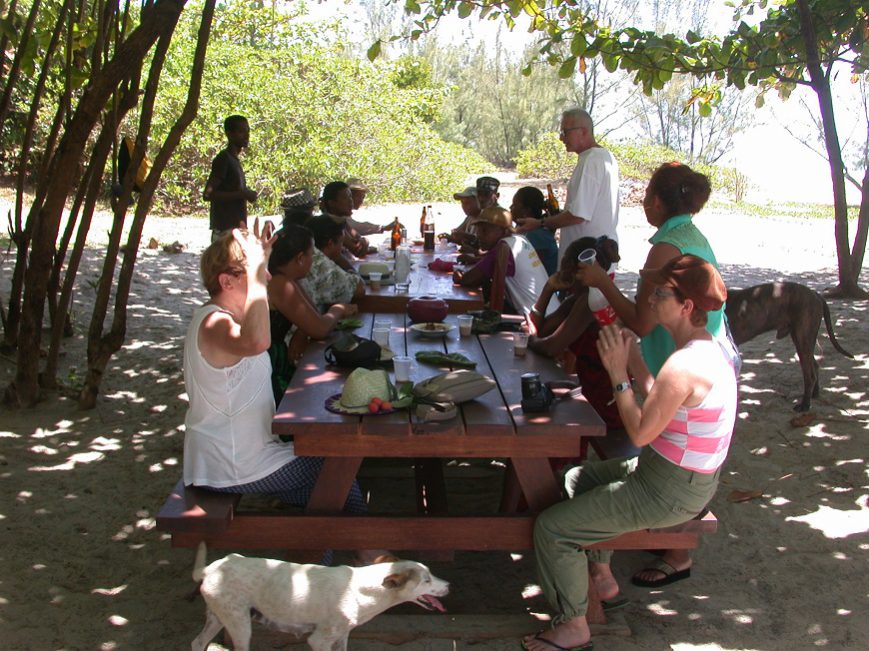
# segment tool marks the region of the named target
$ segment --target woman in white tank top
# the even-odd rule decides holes
[[[269,277],[267,265],[275,238],[269,223],[260,235],[257,222],[252,234],[235,230],[222,234],[204,252],[201,261],[202,279],[211,299],[195,310],[185,341],[184,375],[189,401],[185,422],[186,427],[183,471],[185,484],[201,486],[222,492],[269,494],[298,507],[305,505],[322,466],[322,458],[295,457],[292,443],[281,442],[270,430],[275,407],[271,386],[271,367],[267,353],[270,343],[270,325],[266,286]],[[365,512],[366,504],[355,482],[345,508],[354,513]]]

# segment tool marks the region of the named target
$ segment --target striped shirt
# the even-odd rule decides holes
[[[712,381],[710,389],[700,404],[694,407],[681,406],[661,434],[650,444],[653,449],[668,460],[686,470],[703,473],[715,473],[723,463],[728,451],[735,421],[737,401],[737,386],[733,363],[730,356],[718,340],[692,340],[684,348],[691,349],[698,355],[698,366],[707,369]]]

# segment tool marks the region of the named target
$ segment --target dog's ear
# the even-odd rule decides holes
[[[377,556],[373,562],[373,564],[388,563],[397,562],[401,560],[401,559],[391,554],[383,554],[378,556]]]
[[[384,587],[392,589],[398,589],[404,586],[411,579],[412,571],[406,571],[404,572],[391,574],[385,577],[382,584]]]

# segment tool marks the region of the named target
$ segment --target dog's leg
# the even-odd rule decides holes
[[[200,633],[193,641],[191,645],[192,651],[205,651],[210,641],[223,629],[223,625],[210,608],[207,608],[206,615],[206,622],[204,628]]]
[[[819,395],[819,365],[814,356],[814,349],[820,325],[821,314],[817,314],[817,318],[807,319],[796,325],[800,326],[792,329],[791,335],[799,360],[803,376],[804,388],[802,400],[794,407],[795,411],[804,412],[810,410],[812,397]]]
[[[231,637],[234,651],[249,651],[252,631],[251,620],[249,614],[242,615],[237,616],[225,618],[224,624],[227,632]]]
[[[332,628],[327,628],[319,626],[309,637],[307,643],[313,651],[332,651],[336,649],[346,649],[346,642],[349,632],[343,635],[343,647],[339,644],[342,640],[342,633]]]

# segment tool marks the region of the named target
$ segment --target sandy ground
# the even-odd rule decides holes
[[[154,517],[180,474],[185,404],[180,364],[182,339],[192,308],[205,299],[198,281],[198,254],[209,239],[205,218],[150,219],[143,239],[155,237],[162,245],[177,240],[188,246],[183,254],[143,250],[133,286],[126,346],[110,363],[97,409],[81,412],[63,395],[51,395],[35,409],[0,412],[0,649],[187,649],[203,623],[203,602],[183,599],[191,589],[192,550],[174,549],[154,525]],[[866,438],[869,430],[869,333],[866,302],[834,301],[830,305],[839,342],[857,355],[854,361],[835,353],[824,334],[820,337],[822,390],[809,425],[792,426],[792,405],[803,389],[791,341],[774,342],[772,332],[745,345],[739,420],[720,490],[711,507],[720,520],[719,532],[703,541],[692,578],[655,592],[632,587],[626,577],[649,557],[637,552],[617,555],[615,566],[632,604],[623,612],[631,637],[598,636],[595,648],[607,650],[864,648],[869,635],[867,608],[869,516]],[[452,563],[431,563],[435,572],[453,582],[453,593],[445,600],[450,616],[430,616],[409,607],[387,622],[411,637],[419,627],[421,639],[394,647],[381,640],[353,639],[350,648],[360,650],[517,649],[516,632],[508,625],[486,629],[484,639],[461,639],[455,615],[474,615],[489,627],[493,616],[549,612],[533,589],[535,578],[530,556],[465,552]],[[821,289],[835,284],[835,259],[832,222],[776,218],[753,219],[734,212],[709,211],[696,219],[717,250],[726,282],[735,288],[784,277]],[[72,387],[84,373],[84,348],[99,249],[90,252],[80,273],[75,312],[75,335],[67,344],[60,378]],[[643,263],[651,230],[637,207],[622,210],[622,286],[630,290]],[[456,473],[459,494],[497,493],[497,471],[485,466]],[[367,210],[368,217],[383,222],[398,214],[414,228],[419,206],[383,206]],[[402,468],[392,473],[369,472],[367,485],[402,492]],[[459,220],[456,204],[441,204],[438,231]],[[732,490],[761,491],[763,496],[740,504],[727,501]],[[257,648],[282,648],[286,643],[259,633]],[[93,229],[96,247],[109,226],[103,215]],[[12,359],[0,359],[0,381],[9,382]],[[0,291],[6,296],[11,260],[5,257]]]

